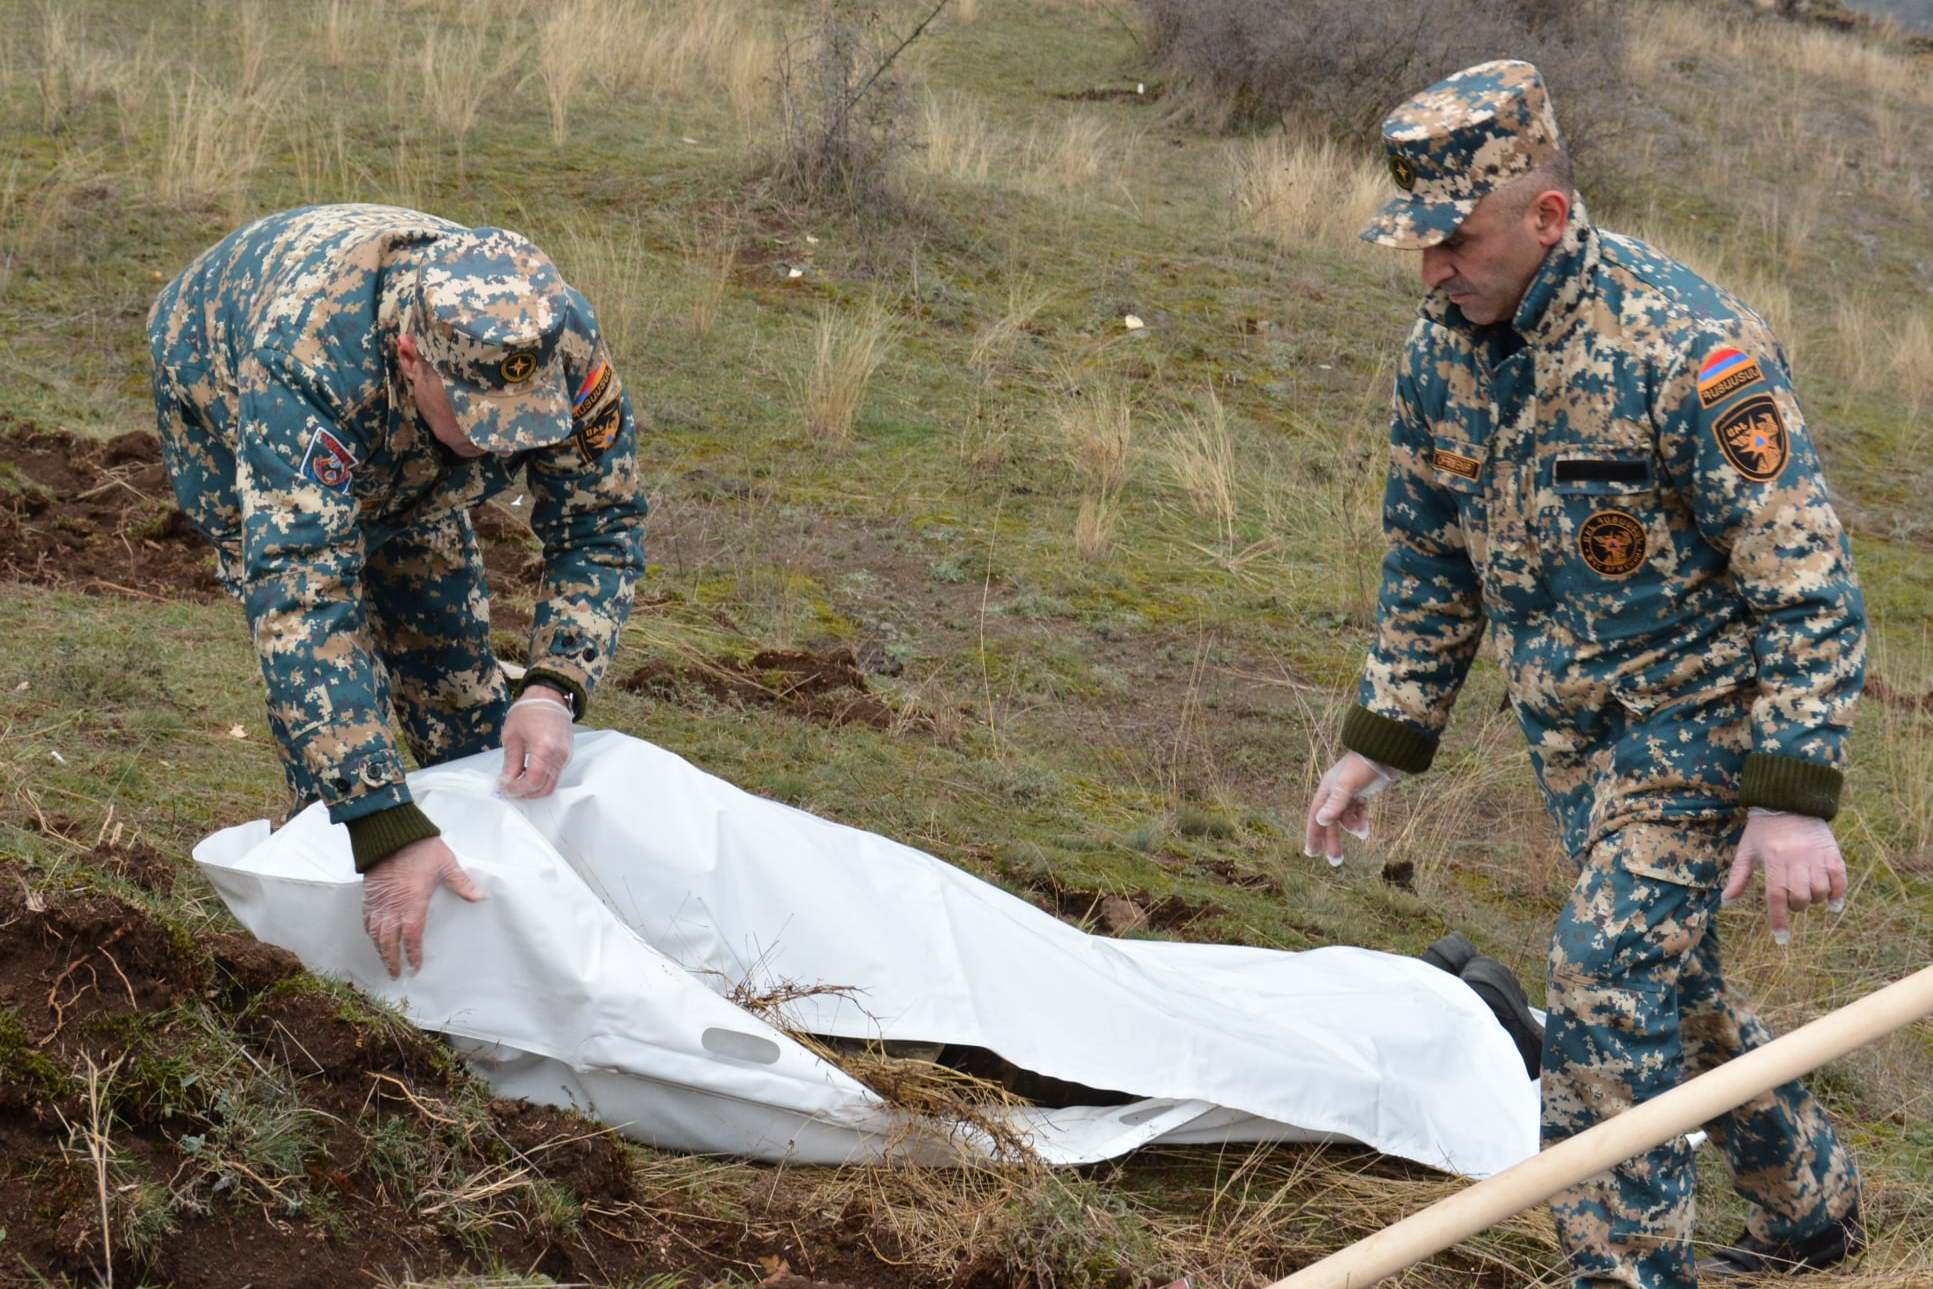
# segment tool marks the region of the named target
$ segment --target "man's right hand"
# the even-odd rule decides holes
[[[399,977],[405,953],[413,970],[422,969],[422,941],[430,900],[439,885],[446,885],[456,894],[472,903],[486,898],[439,836],[412,842],[376,863],[363,876],[363,922],[392,979]]]
[[[1400,773],[1351,751],[1333,764],[1321,781],[1310,803],[1305,823],[1305,854],[1310,857],[1323,856],[1334,866],[1341,864],[1343,856],[1341,833],[1346,832],[1359,840],[1366,840],[1369,834],[1367,801],[1399,777]]]

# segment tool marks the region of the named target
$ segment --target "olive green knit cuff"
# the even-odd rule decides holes
[[[1742,806],[1786,811],[1830,820],[1838,813],[1844,777],[1838,769],[1792,757],[1754,751],[1746,757],[1741,781],[1740,800]]]
[[[411,843],[440,835],[440,831],[414,803],[407,802],[348,821],[345,825],[349,831],[356,872],[365,873],[378,862]]]
[[[531,684],[539,682],[556,688],[568,694],[573,702],[572,713],[575,721],[583,722],[588,708],[588,691],[584,685],[573,679],[541,667],[537,667],[529,670],[517,683],[512,697],[521,697]]]
[[[1344,747],[1388,767],[1408,773],[1421,773],[1431,766],[1438,744],[1437,737],[1404,723],[1378,714],[1360,706],[1355,706],[1346,715],[1341,740]]]

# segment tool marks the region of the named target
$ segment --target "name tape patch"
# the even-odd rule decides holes
[[[1439,470],[1473,480],[1478,478],[1482,463],[1477,459],[1439,447],[1434,449],[1432,458],[1434,466]]]
[[[1764,380],[1763,373],[1755,359],[1739,350],[1726,347],[1715,350],[1700,369],[1697,388],[1702,406],[1709,409],[1741,390]]]
[[[301,473],[323,487],[342,494],[349,493],[352,474],[358,460],[352,451],[328,430],[318,428],[312,435],[301,466]]]

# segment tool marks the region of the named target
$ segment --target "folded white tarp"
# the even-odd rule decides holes
[[[744,792],[653,745],[613,732],[579,731],[573,760],[551,798],[517,803],[494,795],[498,752],[412,774],[412,792],[489,899],[471,906],[442,891],[431,906],[423,972],[391,982],[364,932],[347,834],[315,806],[273,834],[262,820],[210,836],[194,852],[236,917],[257,937],[292,950],[310,969],[350,981],[455,1042],[501,1093],[577,1108],[658,1147],[829,1163],[883,1159],[940,1162],[988,1145],[958,1125],[915,1121],[726,996],[734,988],[841,986],[788,1003],[783,1024],[795,1033],[982,1046],[1027,1071],[1142,1098],[1129,1105],[1010,1112],[1045,1161],[1094,1162],[1151,1143],[1342,1139],[1472,1177],[1501,1171],[1537,1149],[1537,1096],[1509,1038],[1470,989],[1418,960],[1344,946],[1301,952],[1094,937],[924,853]]]

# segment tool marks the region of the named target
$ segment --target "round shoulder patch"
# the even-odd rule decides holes
[[[1758,394],[1747,398],[1718,417],[1713,424],[1713,432],[1723,456],[1738,472],[1754,482],[1770,482],[1781,474],[1789,456],[1789,437],[1775,400],[1770,394]]]
[[[1646,531],[1641,522],[1625,512],[1605,510],[1592,514],[1578,530],[1578,544],[1581,557],[1592,570],[1603,576],[1617,578],[1628,576],[1643,564],[1647,546]]]
[[[538,366],[537,355],[526,350],[509,353],[500,363],[499,373],[502,380],[507,384],[520,384],[532,379]]]

